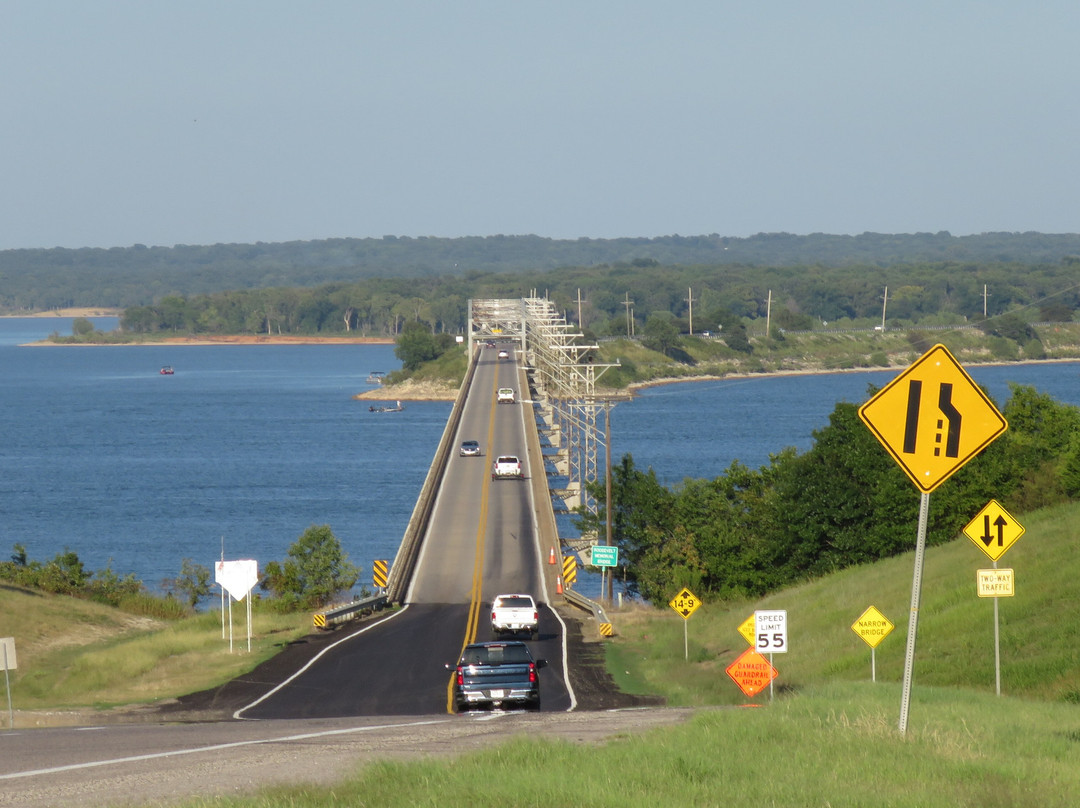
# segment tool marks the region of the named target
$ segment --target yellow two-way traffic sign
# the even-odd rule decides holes
[[[962,531],[992,560],[996,561],[1024,534],[1025,530],[996,500],[991,500]]]
[[[938,343],[859,409],[859,416],[920,490],[928,494],[1007,429],[1006,420],[943,344]]]

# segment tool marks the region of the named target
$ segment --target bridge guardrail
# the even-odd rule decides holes
[[[599,631],[602,636],[611,636],[615,635],[614,625],[606,615],[602,605],[566,587],[563,594],[566,601],[576,607],[592,613],[597,622]]]
[[[387,599],[385,595],[379,594],[353,601],[347,604],[327,608],[314,613],[313,618],[313,626],[318,629],[325,630],[353,619],[363,611],[380,609],[386,605]]]

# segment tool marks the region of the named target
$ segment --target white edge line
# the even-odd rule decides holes
[[[293,674],[253,702],[236,710],[233,714],[233,719],[251,720],[243,718],[242,713],[256,706],[280,690],[301,675],[325,654],[339,645],[402,614],[408,609],[407,605],[388,616],[369,625],[329,645],[314,656],[303,666]]]
[[[566,624],[553,606],[548,602],[549,611],[554,615],[561,627],[561,650],[563,678],[570,700],[570,705],[566,711],[573,711],[577,705],[576,695],[570,681],[568,663],[567,630]],[[540,532],[532,483],[531,479],[528,489],[529,506],[533,524],[534,541],[536,552],[535,559],[537,567],[537,580],[543,582],[545,579],[542,559],[543,549],[540,545]],[[549,489],[545,475],[544,483],[545,489]],[[524,430],[524,414],[522,414],[522,426]],[[543,459],[541,455],[540,462],[543,468]],[[548,495],[550,499],[550,489]],[[544,600],[549,600],[546,596]]]
[[[452,719],[445,718],[394,724],[386,724],[316,732],[273,738],[267,738],[234,742],[156,753],[132,756],[18,772],[0,775],[0,780],[5,780],[126,763],[214,751],[256,745],[295,741],[393,728],[425,726],[444,723]]]

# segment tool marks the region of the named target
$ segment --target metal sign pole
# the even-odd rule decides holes
[[[899,725],[900,734],[906,733],[909,710],[920,600],[930,497],[929,493],[921,493],[918,528],[908,629]]]
[[[684,619],[684,660],[688,662],[688,619]]]
[[[3,648],[3,659],[8,706],[9,718],[9,729],[13,729],[13,713],[8,666],[8,660],[7,647],[6,643],[0,643]]]
[[[994,615],[994,634],[995,656],[995,671],[996,695],[1001,696],[1000,657],[999,626],[999,597],[993,597]],[[993,568],[997,570],[997,561],[993,560]]]
[[[871,660],[872,678],[872,682],[876,682],[876,650],[873,646],[871,649]]]

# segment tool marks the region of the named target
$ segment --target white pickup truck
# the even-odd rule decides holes
[[[526,594],[503,594],[495,597],[492,602],[491,617],[492,634],[495,639],[506,634],[528,633],[534,640],[538,634],[539,622],[539,617],[537,608],[533,598]]]
[[[503,455],[496,458],[492,466],[492,480],[509,478],[522,479],[524,476],[522,465],[520,460],[517,456]]]

